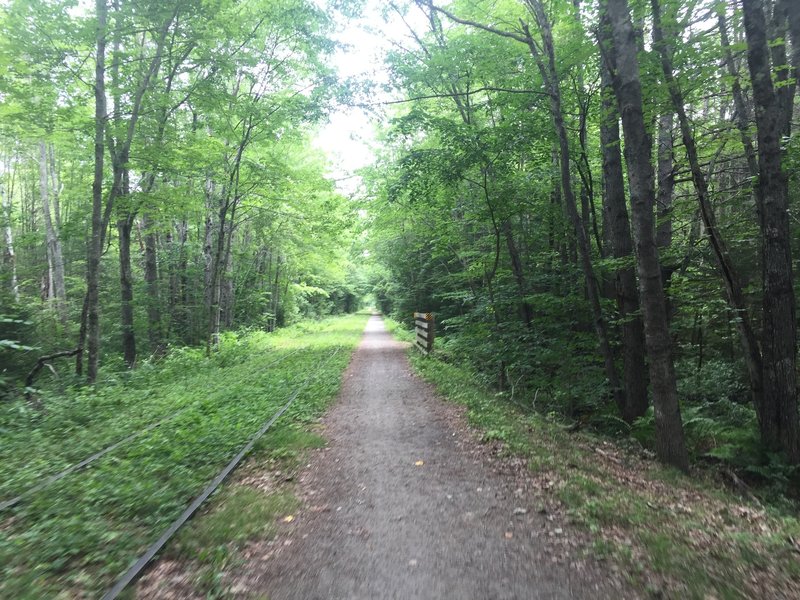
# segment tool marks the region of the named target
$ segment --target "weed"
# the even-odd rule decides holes
[[[273,527],[277,518],[295,509],[298,503],[295,497],[286,491],[270,494],[242,485],[231,485],[221,492],[215,500],[212,509],[193,521],[179,533],[170,552],[180,557],[198,560],[203,563],[219,564],[226,561],[230,552],[243,543],[260,535],[268,534]]]
[[[483,386],[479,377],[465,369],[412,351],[409,355],[414,370],[437,387],[442,396],[466,406],[469,422],[480,430],[484,440],[501,440],[507,449],[528,459],[529,469],[555,481],[552,490],[573,522],[585,528],[592,536],[591,551],[599,558],[611,558],[625,566],[633,585],[649,590],[655,595],[672,597],[737,599],[758,596],[788,597],[795,594],[800,565],[796,558],[796,540],[800,539],[800,520],[777,507],[752,506],[711,482],[688,478],[679,472],[644,462],[617,449],[613,460],[603,459],[610,444],[587,434],[568,434],[557,421],[526,411]],[[690,429],[699,449],[711,435],[723,436],[718,430],[711,431],[705,414],[698,410],[691,416]],[[651,423],[645,418],[635,425],[631,435],[637,436]],[[738,411],[722,401],[703,410]],[[782,465],[769,463],[765,469],[778,470]],[[745,411],[739,411],[745,422],[749,417]]]
[[[160,419],[171,418],[84,468],[32,495],[0,517],[0,597],[21,598],[57,597],[49,590],[70,589],[74,596],[93,595],[109,585],[185,507],[304,380],[314,378],[259,446],[261,452],[289,458],[301,448],[321,444],[318,437],[301,431],[295,424],[313,422],[335,395],[350,354],[360,337],[367,316],[357,315],[294,326],[274,333],[225,334],[219,352],[210,358],[193,349],[176,349],[159,363],[122,374],[109,375],[93,388],[73,388],[63,395],[41,392],[46,412],[28,411],[21,400],[0,405],[0,429],[4,430],[0,456],[0,498],[7,500],[43,479]],[[202,540],[193,548],[212,564],[223,559],[236,541],[253,533],[245,518],[236,521],[230,530],[224,530],[225,519],[212,518],[197,531]],[[260,512],[253,516],[254,523],[277,507],[278,499],[255,500],[226,490],[219,496],[244,514],[247,507]],[[344,348],[326,363],[335,348]]]

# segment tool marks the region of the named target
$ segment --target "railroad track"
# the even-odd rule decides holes
[[[317,372],[314,372],[291,394],[281,408],[272,415],[247,442],[242,448],[175,520],[168,526],[157,540],[150,545],[147,549],[102,597],[102,600],[114,600],[133,582],[142,574],[151,561],[177,532],[196,512],[207,499],[219,486],[238,466],[251,450],[256,443],[289,408],[296,399],[310,384],[316,378]],[[324,366],[340,351],[338,346],[318,367]]]
[[[102,596],[103,600],[115,598],[142,574],[155,556],[196,512],[232,472],[236,469],[252,450],[258,441],[289,409],[295,401],[319,376],[325,366],[342,350],[338,345],[332,352],[322,359],[308,365],[304,363],[302,368],[310,373],[282,402],[278,409],[267,420],[262,422],[257,431],[248,438],[246,442],[229,461],[189,504],[185,509],[131,565]],[[193,402],[98,451],[84,459],[55,474],[44,478],[15,497],[0,504],[0,508],[11,508],[27,498],[75,472],[81,470],[128,443],[143,437],[169,421],[193,409],[202,409],[208,399]],[[261,369],[269,368],[303,351],[308,351],[309,347],[302,347],[288,353],[281,357],[264,365]],[[221,410],[231,402],[226,402],[216,408]],[[313,359],[314,353],[312,349],[309,353]],[[276,404],[272,402],[273,411]]]
[[[82,460],[53,475],[44,478],[15,497],[0,502],[0,512],[16,506],[26,498],[46,488],[74,472],[86,467],[113,451],[136,439],[192,409],[197,408],[204,404],[205,400],[198,400],[162,418],[102,449],[88,456]],[[263,368],[269,368],[298,353],[305,348],[298,348],[267,364]]]

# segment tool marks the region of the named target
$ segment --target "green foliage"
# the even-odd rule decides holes
[[[700,368],[695,368],[687,361],[676,365],[676,370],[683,375],[678,381],[679,394],[689,402],[713,402],[725,400],[740,400],[745,403],[748,399],[746,383],[742,378],[742,365],[719,359],[713,359],[705,362]]]
[[[634,586],[646,587],[656,596],[702,598],[712,593],[721,598],[744,599],[764,590],[750,578],[770,568],[769,586],[775,586],[779,578],[785,589],[792,589],[798,572],[793,541],[800,532],[796,508],[779,502],[766,508],[720,489],[719,483],[688,478],[679,472],[644,463],[593,435],[567,433],[561,425],[499,398],[496,393],[484,386],[473,371],[444,362],[434,355],[426,357],[412,350],[409,358],[415,371],[433,384],[442,396],[467,407],[469,420],[481,432],[484,440],[503,442],[504,450],[525,458],[529,467],[558,499],[556,511],[565,510],[571,522],[591,533],[593,552],[601,559],[609,556],[621,563]],[[735,422],[744,418],[746,408],[727,402],[692,411],[687,416],[687,429],[694,445],[709,435],[702,413]],[[772,479],[786,472],[786,466],[773,461],[763,468]],[[549,512],[546,493],[539,511]],[[645,417],[633,427],[635,431],[652,417]],[[731,437],[746,430],[731,429]],[[612,461],[603,459],[611,452]]]
[[[341,374],[363,330],[365,316],[359,315],[313,323],[302,323],[274,334],[256,333],[224,336],[219,352],[209,357],[194,349],[175,350],[159,362],[115,377],[110,373],[93,389],[75,388],[62,395],[43,393],[45,413],[29,409],[22,400],[0,406],[0,423],[4,442],[0,450],[0,496],[7,499],[21,493],[40,480],[163,418],[174,415],[170,420],[116,449],[88,467],[24,499],[4,517],[4,535],[0,545],[0,561],[3,571],[0,595],[12,597],[46,596],[53,587],[96,594],[128,565],[186,505],[305,379],[313,378],[269,437],[263,441],[260,449],[285,455],[317,440],[295,431],[291,423],[306,423],[318,416],[338,390]],[[209,540],[224,535],[217,520],[210,521],[202,534]],[[267,499],[252,510],[277,510],[274,500]],[[337,347],[341,349],[330,362],[324,362]],[[244,528],[238,533],[247,537],[255,530]],[[27,596],[16,594],[29,585]]]
[[[118,370],[122,326],[119,316],[127,302],[120,297],[120,238],[115,231],[120,220],[132,219],[131,276],[133,327],[140,363],[172,346],[203,344],[209,339],[212,272],[218,272],[222,331],[259,326],[269,330],[307,318],[355,312],[365,291],[357,273],[359,250],[354,243],[355,209],[327,177],[327,158],[311,145],[315,127],[324,120],[342,90],[329,59],[338,46],[331,37],[339,14],[309,0],[236,0],[221,2],[139,0],[109,5],[105,72],[109,118],[101,123],[107,139],[103,196],[109,224],[100,269],[101,346],[103,367]],[[75,347],[83,307],[93,171],[93,89],[96,19],[92,6],[76,8],[71,1],[50,0],[35,3],[12,1],[0,8],[0,114],[7,116],[0,124],[0,189],[4,242],[0,298],[5,314],[9,305],[25,306],[32,325],[22,345],[40,347],[42,354]],[[40,173],[45,173],[51,218],[65,268],[65,298],[55,298],[50,277],[54,261],[45,239]],[[111,205],[111,165],[130,132],[129,160],[124,166],[127,191],[116,189]],[[35,357],[16,355],[3,363],[3,380],[16,385]],[[55,364],[61,386],[72,382],[67,369]],[[17,278],[19,299],[10,298],[12,275]],[[39,159],[40,143],[47,149],[46,166]],[[338,9],[351,12],[350,2],[334,2]],[[46,372],[36,384],[52,384]]]
[[[436,352],[442,359],[475,372],[496,394],[522,406],[567,419],[571,424],[654,448],[653,410],[632,425],[623,421],[611,394],[586,291],[574,229],[565,218],[564,190],[547,86],[527,44],[431,11],[427,23],[415,28],[414,42],[391,51],[385,61],[393,76],[391,88],[404,100],[393,107],[376,164],[363,172],[369,190],[363,205],[369,216],[370,279],[379,308],[408,326],[412,311],[434,311],[438,324]],[[656,207],[662,280],[666,289],[678,391],[691,455],[698,463],[714,463],[770,490],[772,481],[788,492],[791,478],[773,466],[757,439],[759,435],[736,315],[720,285],[720,272],[699,217],[696,191],[690,177],[677,121],[672,126],[671,156],[661,147],[661,159],[675,179],[673,189],[663,175],[656,184],[670,196],[670,207]],[[688,40],[679,34],[692,28],[701,6],[718,15],[722,5],[668,1],[660,4],[674,69],[709,187],[708,199],[731,262],[742,282],[744,301],[755,331],[761,316],[763,289],[759,224],[742,139],[753,134],[732,126],[732,77],[727,70],[718,28]],[[606,175],[600,137],[604,114],[600,105],[602,57],[595,42],[598,13],[592,8],[560,0],[541,4],[553,28],[556,68],[570,155],[569,166],[592,265],[618,371],[624,383],[620,306],[619,270],[635,266],[635,257],[616,258],[603,181]],[[537,44],[543,34],[529,3],[454,1],[446,9],[461,18],[520,36],[514,25],[526,22]],[[674,112],[658,52],[645,41],[639,54],[645,111],[656,163],[659,117]],[[783,160],[793,198],[797,195],[798,144],[795,135],[785,139]],[[634,24],[651,22],[653,8],[648,3],[630,2]],[[731,33],[741,26],[739,9],[724,9]],[[738,83],[748,90],[747,68],[739,67]],[[738,43],[731,51],[744,52],[747,43]]]
[[[26,364],[27,354],[36,349],[24,342],[32,339],[31,330],[32,321],[27,320],[27,312],[19,305],[5,305],[4,310],[9,312],[9,308],[15,310],[13,314],[0,314],[0,365],[0,401],[13,392],[13,385],[16,380],[22,377]]]
[[[219,562],[222,557],[227,557],[233,547],[241,547],[243,543],[258,536],[268,534],[277,518],[290,512],[297,506],[298,500],[286,492],[269,494],[255,489],[242,486],[229,486],[214,497],[214,507],[181,530],[171,548],[169,553],[189,559],[195,559],[201,562]]]

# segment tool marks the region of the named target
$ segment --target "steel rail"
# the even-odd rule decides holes
[[[178,530],[188,521],[205,501],[219,486],[230,473],[236,468],[257,442],[286,411],[302,391],[306,389],[322,367],[332,360],[341,348],[337,347],[331,354],[291,395],[285,403],[251,438],[242,449],[203,490],[189,505],[178,518],[174,520],[164,532],[134,563],[103,596],[101,600],[115,600],[127,586],[138,578],[149,563]]]
[[[196,408],[204,400],[198,400],[161,419],[99,451],[55,474],[48,477],[14,497],[0,503],[0,513],[18,504],[27,497],[42,490],[70,474],[87,466],[110,452],[182,414],[192,408]],[[267,364],[262,368],[267,368],[300,352],[303,348],[299,348]]]

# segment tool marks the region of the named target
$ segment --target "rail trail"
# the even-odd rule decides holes
[[[250,549],[251,560],[229,579],[230,587],[252,596],[281,600],[456,599],[621,598],[636,597],[597,563],[575,555],[565,558],[565,542],[569,542],[568,526],[540,515],[528,484],[487,461],[486,450],[465,427],[462,413],[455,405],[443,402],[429,386],[412,373],[406,357],[407,345],[393,340],[379,317],[373,316],[345,375],[339,399],[324,421],[328,448],[318,451],[299,475],[301,496],[307,499],[307,507],[283,528],[282,538]]]
[[[208,498],[236,468],[253,448],[255,444],[275,423],[287,410],[300,394],[317,375],[313,372],[289,397],[279,410],[272,415],[233,458],[214,478],[180,515],[166,529],[161,535],[136,561],[103,596],[101,600],[113,600],[145,570],[150,562],[156,555],[178,531],[195,513]],[[340,348],[336,348],[331,354],[320,366],[324,366],[339,352]]]

